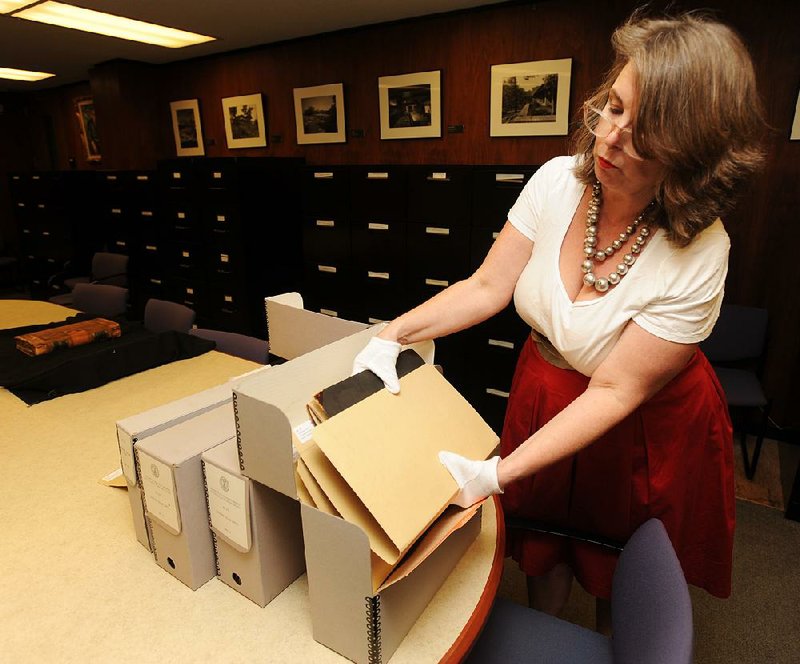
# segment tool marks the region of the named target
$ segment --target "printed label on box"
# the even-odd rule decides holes
[[[204,463],[206,483],[208,491],[208,504],[212,530],[239,551],[246,552],[250,550],[251,544],[248,483],[245,479],[227,472],[209,463]]]
[[[155,519],[171,533],[177,536],[181,531],[181,524],[173,472],[170,466],[142,452],[139,452],[139,465],[146,506],[148,515]]]

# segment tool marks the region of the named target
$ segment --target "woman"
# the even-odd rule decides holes
[[[356,358],[354,369],[371,368],[394,392],[399,389],[393,364],[401,344],[437,337],[474,325],[501,310],[513,296],[517,310],[534,331],[519,357],[501,440],[501,458],[474,462],[446,452],[440,456],[462,489],[455,502],[466,505],[493,493],[501,493],[506,512],[622,541],[653,515],[665,523],[688,581],[720,597],[729,596],[734,520],[734,498],[731,429],[723,393],[697,344],[709,335],[720,311],[730,242],[718,216],[730,210],[736,186],[759,167],[763,157],[758,140],[764,125],[751,61],[740,39],[724,25],[691,14],[663,20],[632,18],[612,35],[616,61],[606,80],[586,103],[575,156],[552,159],[536,172],[509,213],[508,220],[481,267],[471,276],[390,323]],[[552,536],[510,532],[506,548],[528,576],[532,606],[556,614],[566,603],[573,576],[600,601],[609,597],[616,556],[592,546]],[[598,628],[605,630],[605,603],[598,601]]]

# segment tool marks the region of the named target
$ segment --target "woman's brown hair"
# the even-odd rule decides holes
[[[634,149],[643,157],[655,159],[664,165],[666,173],[657,193],[658,210],[655,221],[667,230],[668,238],[678,246],[686,246],[701,231],[734,206],[736,189],[741,182],[759,169],[764,157],[762,142],[766,125],[757,89],[752,61],[742,41],[732,29],[702,15],[687,13],[674,18],[641,18],[637,13],[613,32],[612,43],[617,58],[602,85],[591,95],[589,102],[602,108],[605,104],[611,87],[624,66],[630,61],[635,71],[638,96],[632,123]],[[574,138],[578,162],[575,175],[586,185],[595,181],[592,151],[595,138],[582,123]]]

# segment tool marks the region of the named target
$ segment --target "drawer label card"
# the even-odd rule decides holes
[[[330,172],[314,172],[314,178],[317,179],[330,179],[334,178],[334,173]]]
[[[383,223],[372,222],[368,223],[368,230],[389,230],[390,227],[389,224]]]
[[[230,295],[224,295],[224,301],[227,303],[233,303],[233,297]]]
[[[318,269],[320,272],[331,273],[335,273],[337,272],[337,268],[333,266],[322,265],[318,265]]]
[[[322,308],[321,307],[320,312],[321,313],[327,315],[331,317],[338,318],[338,312],[333,310]]]
[[[488,345],[493,346],[499,347],[511,350],[515,349],[514,348],[514,343],[506,341],[489,338],[488,341]]]
[[[382,272],[368,271],[367,274],[369,278],[378,279],[382,279],[386,280],[390,279],[390,273],[386,272]]]
[[[224,215],[218,215],[217,214],[216,219],[218,222],[225,222],[226,220],[226,216]]]
[[[335,225],[335,221],[333,220],[327,220],[317,219],[316,222],[316,226],[321,227],[334,227]]]
[[[177,218],[180,219],[185,219],[186,215],[184,212],[177,212]]]
[[[493,388],[486,388],[485,392],[490,395],[499,397],[504,398],[509,398],[509,392],[504,391]]]
[[[427,234],[442,235],[449,235],[450,231],[450,228],[434,227],[426,227],[425,231]]]
[[[223,253],[221,254],[220,255],[220,261],[223,263],[228,263],[229,261],[229,255]]]
[[[447,173],[445,172],[433,172],[431,175],[431,179],[434,180],[447,180],[448,178]]]
[[[424,283],[427,285],[441,287],[445,287],[449,286],[449,282],[445,280],[426,278]]]
[[[367,172],[367,179],[389,179],[389,172]]]

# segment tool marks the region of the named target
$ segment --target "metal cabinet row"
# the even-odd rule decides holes
[[[471,274],[479,266],[506,221],[506,215],[537,166],[511,167],[450,165],[407,166],[359,165],[347,166],[306,167],[303,171],[303,197],[304,295],[308,307],[332,315],[370,322],[389,320]],[[437,357],[449,379],[463,392],[494,427],[500,428],[516,357],[528,331],[513,311],[508,309],[485,323],[437,341]]]

